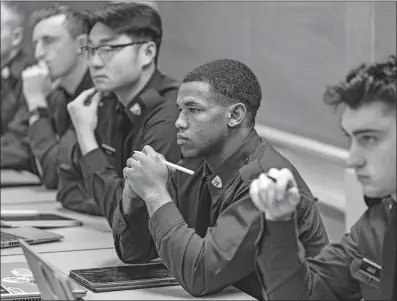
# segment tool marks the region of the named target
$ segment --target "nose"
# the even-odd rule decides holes
[[[179,114],[178,118],[175,123],[176,128],[180,130],[186,130],[188,127],[188,125],[185,117],[183,113],[183,111],[182,110]]]
[[[89,58],[88,60],[91,67],[95,69],[99,69],[103,67],[104,65],[102,59],[101,59],[96,51],[93,51],[93,53],[91,53]]]
[[[42,45],[41,41],[40,43],[39,41],[36,45],[34,53],[35,59],[38,60],[38,61],[43,59],[44,57],[44,51]]]
[[[351,147],[350,145],[350,148],[347,160],[347,167],[350,168],[357,169],[362,167],[366,164],[366,160],[361,148],[355,143],[352,143]]]

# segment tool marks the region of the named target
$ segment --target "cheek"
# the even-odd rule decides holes
[[[215,142],[224,136],[225,125],[224,124],[224,119],[220,116],[215,116],[215,118],[208,118],[204,119],[197,123],[195,130],[196,134],[203,143],[207,144],[211,144]]]

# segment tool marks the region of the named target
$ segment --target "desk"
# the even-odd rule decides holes
[[[12,204],[10,205],[19,204],[42,203],[51,202],[55,202],[56,198],[56,191],[52,190],[47,190],[42,186],[33,186],[31,187],[25,187],[1,188],[1,202],[2,206],[5,204]]]
[[[64,236],[63,241],[42,244],[32,245],[33,249],[42,254],[42,256],[67,276],[72,269],[94,268],[119,265],[123,264],[115,252],[111,230],[105,218],[78,213],[63,208],[60,203],[55,201],[55,191],[48,191],[41,187],[24,187],[20,188],[1,188],[1,209],[33,209],[41,211],[50,211],[83,221],[83,226],[54,229],[49,230]],[[88,290],[85,300],[156,300],[177,300],[196,299],[191,296],[180,286],[152,288],[101,293],[94,293]],[[256,300],[246,294],[231,287],[220,293],[199,299],[222,300]],[[27,262],[20,248],[1,249],[1,263]]]
[[[109,249],[103,249],[101,250],[79,251],[65,252],[49,253],[43,254],[43,258],[47,260],[61,271],[64,275],[69,275],[70,270],[111,266],[120,265],[124,264],[118,258],[115,252]],[[94,293],[88,290],[87,295],[84,299],[89,300],[164,300],[168,299],[177,300],[195,299],[191,296],[180,286],[172,286],[170,287],[148,288],[144,289],[130,290],[101,293]],[[223,292],[200,299],[223,300],[256,300],[246,294],[231,287],[223,291]],[[25,256],[21,255],[11,256],[1,257],[1,263],[22,262],[26,262]]]

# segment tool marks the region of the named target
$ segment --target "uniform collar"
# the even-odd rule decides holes
[[[127,115],[132,123],[137,123],[139,119],[143,116],[146,111],[154,107],[162,99],[159,93],[159,89],[161,85],[164,76],[157,70],[155,71],[150,79],[140,93],[129,102],[125,103],[120,102],[124,108]]]
[[[213,187],[209,191],[213,190],[211,194],[215,192],[214,190],[219,190],[220,193],[224,188],[228,187],[235,178],[241,168],[248,164],[251,161],[258,146],[261,142],[261,139],[254,129],[251,132],[241,144],[240,148],[230,156],[215,169],[210,167],[211,171],[211,175],[208,179],[211,183],[210,187]]]

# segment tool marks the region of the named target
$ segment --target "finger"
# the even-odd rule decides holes
[[[267,173],[267,175],[271,177],[276,180],[280,172],[279,170],[275,168],[271,168]]]
[[[132,168],[135,167],[138,162],[139,161],[134,158],[128,158],[126,164],[128,168]]]
[[[277,179],[276,190],[276,196],[277,200],[281,200],[285,198],[286,197],[288,185],[291,184],[292,186],[290,187],[296,187],[296,183],[294,179],[294,177],[292,173],[289,169],[285,168],[279,172],[279,173],[276,179]]]
[[[267,190],[268,188],[268,181],[269,181],[266,176],[266,174],[262,173],[258,178],[258,196],[261,203],[264,208],[269,207]]]
[[[39,60],[38,66],[43,73],[44,74],[48,74],[49,69],[48,68],[47,64],[42,60],[40,62]]]
[[[288,197],[288,201],[294,206],[296,207],[299,204],[300,200],[300,196],[299,191],[297,187],[291,187],[287,192]]]
[[[259,181],[258,185],[259,189],[259,194],[260,198],[264,204],[265,207],[273,207],[274,205],[274,194],[270,193],[269,195],[269,190],[272,189],[274,190],[274,185],[273,181],[269,179],[265,173],[262,173],[259,177],[258,179]]]
[[[134,152],[133,156],[131,157],[136,161],[141,161],[146,159],[147,157],[148,156],[144,153],[138,152]]]
[[[149,156],[153,158],[158,156],[157,155],[157,154],[155,150],[149,145],[145,145],[142,150],[142,152],[143,152]]]
[[[98,91],[96,91],[96,92],[92,98],[91,105],[92,103],[93,107],[98,107],[99,103],[102,98],[102,92]]]
[[[83,105],[87,98],[91,96],[95,93],[96,89],[95,87],[88,89],[82,92],[78,97],[73,100],[73,103],[79,105]]]

